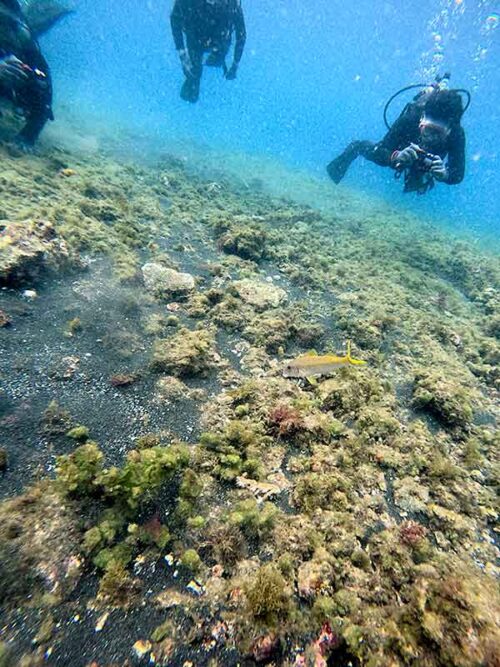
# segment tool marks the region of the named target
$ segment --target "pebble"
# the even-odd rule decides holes
[[[11,324],[11,319],[9,315],[2,310],[0,310],[0,328],[4,328],[10,326]]]
[[[193,593],[194,595],[199,596],[203,595],[204,591],[204,587],[197,583],[196,581],[192,580],[186,587],[189,591]]]
[[[28,300],[35,300],[38,296],[37,292],[34,290],[24,290],[22,294],[23,297]]]
[[[152,648],[151,642],[142,640],[137,640],[133,646],[133,650],[138,658],[143,658],[147,653],[151,652]]]
[[[97,622],[95,627],[95,631],[96,633],[101,632],[105,625],[109,617],[109,612],[106,612],[99,618]]]
[[[178,302],[167,303],[166,307],[169,312],[177,312],[180,310],[181,306]]]

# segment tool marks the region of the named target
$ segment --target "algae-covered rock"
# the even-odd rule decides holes
[[[192,572],[197,572],[202,565],[202,561],[198,553],[193,549],[188,549],[182,554],[181,559],[181,564],[183,568]]]
[[[379,379],[374,373],[362,372],[357,369],[344,368],[340,370],[335,376],[320,384],[320,394],[323,400],[323,407],[331,411],[335,417],[352,416],[358,415],[362,408],[366,410],[365,406],[381,401],[386,391]]]
[[[280,348],[285,348],[290,341],[292,334],[290,325],[290,321],[282,317],[277,316],[273,313],[260,314],[253,318],[243,331],[243,336],[253,344],[257,346],[265,347],[266,351],[275,355]]]
[[[333,576],[333,569],[329,562],[318,557],[304,563],[299,567],[297,581],[298,593],[300,597],[307,600],[311,600],[327,591]]]
[[[89,429],[83,425],[79,425],[68,431],[66,435],[70,438],[77,441],[84,441],[88,440],[89,436]]]
[[[183,327],[173,337],[166,339],[159,339],[155,341],[152,364],[154,369],[165,372],[178,377],[188,377],[206,373],[214,363],[214,337],[210,331],[191,331]]]
[[[175,377],[171,376],[164,376],[157,381],[156,388],[159,396],[162,400],[174,402],[188,396],[188,388],[182,381]]]
[[[189,453],[185,447],[181,446],[162,447],[158,446],[138,451],[134,450],[129,452],[125,464],[121,468],[113,467],[98,473],[93,481],[95,487],[101,489],[104,495],[120,505],[134,509],[146,498],[152,497],[161,487],[164,483],[172,478],[174,474],[185,467],[189,460]]]
[[[264,310],[268,308],[276,308],[286,300],[287,296],[285,290],[269,282],[265,282],[257,280],[245,279],[233,283],[233,288],[243,301],[254,307],[258,310]]]
[[[260,568],[254,579],[247,584],[245,591],[250,611],[253,616],[267,624],[272,625],[277,622],[279,618],[285,618],[288,614],[291,608],[291,596],[285,580],[275,565],[269,564]]]
[[[85,495],[94,491],[94,484],[96,476],[100,473],[104,457],[97,444],[90,441],[88,443],[80,446],[73,453],[59,457],[57,461],[57,478],[59,486],[63,493],[70,495]]]
[[[178,296],[186,296],[195,289],[195,280],[193,276],[187,273],[182,273],[157,263],[147,263],[142,268],[142,272],[145,288],[156,296],[167,299]]]
[[[60,270],[79,265],[79,259],[69,250],[65,241],[59,238],[52,224],[42,220],[29,220],[22,222],[14,222],[0,223],[0,284],[14,285],[25,282],[30,282],[38,278],[40,274],[49,269]]]
[[[409,477],[405,477],[394,482],[394,500],[397,506],[405,512],[409,512],[413,514],[418,512],[425,513],[427,504],[429,501],[430,494],[429,490],[420,480]]]
[[[348,493],[350,486],[349,482],[345,477],[340,474],[335,472],[329,473],[321,473],[311,472],[300,477],[295,486],[293,494],[293,499],[296,506],[305,512],[313,512],[319,508],[326,509],[333,508],[342,510],[346,510],[349,506]]]
[[[265,254],[267,241],[267,234],[261,227],[253,223],[239,224],[229,225],[226,230],[219,239],[219,246],[225,253],[237,255],[243,259],[250,260],[257,262],[261,260]]]
[[[72,507],[62,500],[52,487],[46,485],[31,489],[26,494],[0,504],[0,603],[13,603],[16,599],[48,593],[62,599],[73,590],[80,578],[82,562],[79,553],[79,534],[77,521],[73,514]]]
[[[452,379],[448,379],[445,375],[434,371],[423,371],[416,374],[413,395],[414,405],[429,412],[444,424],[449,426],[464,427],[471,423],[473,416],[473,411],[470,390]]]

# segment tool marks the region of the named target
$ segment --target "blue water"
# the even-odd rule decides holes
[[[218,71],[205,70],[200,102],[192,107],[179,99],[181,73],[169,28],[170,1],[161,0],[77,0],[78,10],[43,39],[43,48],[53,70],[56,93],[55,113],[70,109],[73,115],[90,113],[140,127],[165,138],[190,137],[216,147],[267,155],[324,177],[324,166],[353,138],[379,139],[384,133],[382,111],[386,99],[400,87],[429,78],[431,72],[451,70],[453,85],[471,89],[474,101],[463,122],[468,138],[467,176],[461,186],[438,186],[428,196],[401,195],[401,184],[395,183],[390,172],[358,159],[345,180],[345,186],[380,194],[387,200],[461,229],[467,227],[479,234],[499,230],[500,208],[498,201],[500,102],[500,25],[495,25],[495,12],[500,12],[500,2],[492,0],[423,0],[408,3],[401,0],[358,0],[354,3],[337,0],[243,0],[247,23],[248,39],[237,82],[226,82]],[[443,45],[436,58],[435,43]]]

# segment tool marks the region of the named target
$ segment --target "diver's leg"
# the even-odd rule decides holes
[[[203,57],[203,50],[200,48],[188,48],[188,50],[192,65],[192,76],[187,77],[181,89],[181,98],[186,101],[193,103],[197,102],[199,98],[200,86],[203,65],[202,61]]]
[[[50,79],[40,82],[33,78],[29,83],[23,82],[8,89],[4,88],[0,90],[0,96],[10,101],[23,111],[25,119],[25,124],[17,138],[20,143],[29,146],[33,146],[48,120],[53,118],[51,107],[52,99],[52,88]]]
[[[34,145],[45,125],[48,119],[47,115],[33,115],[28,118],[25,126],[19,134],[18,139],[21,143],[30,146]]]
[[[344,152],[327,165],[327,170],[328,174],[333,181],[337,184],[341,182],[350,166],[355,159],[361,155],[367,159],[372,161],[376,161],[372,157],[376,144],[369,141],[352,141],[347,147]]]

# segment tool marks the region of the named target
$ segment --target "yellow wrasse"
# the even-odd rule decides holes
[[[307,379],[331,374],[336,368],[349,365],[360,366],[366,365],[367,362],[360,360],[351,357],[351,345],[349,340],[347,346],[347,353],[345,356],[305,354],[287,362],[283,370],[283,376],[287,378],[302,378]]]

